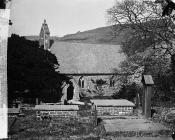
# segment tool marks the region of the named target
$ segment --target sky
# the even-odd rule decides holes
[[[14,0],[12,1],[11,10],[11,19],[13,23],[13,24],[10,28],[10,33],[15,33],[22,36],[25,35],[39,35],[40,30],[42,24],[45,18],[50,30],[51,36],[58,36],[60,37],[64,35],[69,34],[75,33],[79,31],[83,31],[105,26],[109,25],[107,22],[107,17],[106,10],[110,8],[114,5],[114,0]]]

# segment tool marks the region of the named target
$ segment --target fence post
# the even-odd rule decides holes
[[[146,119],[147,117],[147,119],[151,117],[151,103],[152,91],[152,87],[154,84],[154,82],[151,75],[143,75],[142,79],[143,87],[143,97],[142,102],[143,100],[142,105],[142,110],[145,117]]]

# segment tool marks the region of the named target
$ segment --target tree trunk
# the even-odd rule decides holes
[[[174,87],[175,87],[175,55],[174,53],[171,57],[171,63],[172,77],[172,87]],[[174,88],[172,89],[175,90]]]

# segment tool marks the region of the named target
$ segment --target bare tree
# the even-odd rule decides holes
[[[109,20],[111,24],[118,25],[119,30],[115,30],[119,33],[127,30],[127,34],[121,45],[121,51],[126,55],[126,59],[120,64],[120,71],[129,73],[125,82],[133,78],[141,77],[143,73],[147,73],[157,76],[161,74],[165,76],[167,75],[173,79],[172,77],[167,74],[175,71],[174,61],[175,63],[175,34],[174,32],[175,26],[172,20],[173,19],[173,15],[166,16],[162,16],[162,7],[159,5],[151,1],[135,0],[124,0],[116,3],[116,5],[109,9],[107,12],[109,16]],[[163,85],[166,82],[162,81]],[[175,78],[175,74],[174,75]]]
[[[120,2],[119,2],[114,6],[107,11],[108,15],[109,15],[109,19],[112,24],[117,24],[120,26],[120,30],[128,29],[130,30],[130,34],[127,38],[126,42],[128,43],[128,47],[131,47],[130,51],[134,47],[138,48],[135,50],[139,51],[140,48],[142,52],[143,52],[145,48],[150,47],[151,45],[152,48],[160,50],[161,49],[164,53],[164,55],[172,55],[175,53],[174,42],[175,37],[174,30],[175,27],[171,19],[172,19],[170,15],[170,17],[162,17],[162,11],[160,6],[150,1],[150,2],[139,1],[133,0],[125,0]],[[139,42],[141,44],[136,44]]]

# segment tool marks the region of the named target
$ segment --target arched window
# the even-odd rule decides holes
[[[81,88],[84,88],[84,80],[82,78],[81,84]]]
[[[78,83],[80,88],[85,88],[85,84],[83,76],[79,78],[79,82]]]

